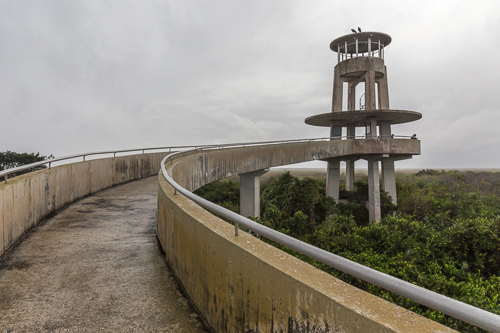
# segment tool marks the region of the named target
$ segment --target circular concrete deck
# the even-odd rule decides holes
[[[338,38],[331,42],[330,47],[331,51],[338,52],[338,47],[343,48],[346,42],[348,44],[347,49],[347,53],[353,54],[356,53],[356,47],[355,43],[358,39],[358,52],[363,53],[368,52],[368,39],[371,38],[372,45],[371,46],[371,50],[374,51],[378,50],[378,39],[382,43],[383,47],[387,46],[391,43],[392,39],[389,35],[384,33],[378,32],[362,32],[360,33],[354,33],[342,36]],[[340,52],[345,54],[345,49]]]
[[[414,111],[381,109],[376,110],[360,110],[354,111],[332,112],[312,116],[305,119],[305,123],[309,125],[318,126],[329,127],[332,125],[338,125],[345,126],[355,124],[356,127],[365,127],[368,118],[375,118],[379,121],[389,121],[391,125],[412,122],[422,118],[422,114]]]

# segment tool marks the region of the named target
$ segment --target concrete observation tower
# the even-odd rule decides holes
[[[368,170],[369,198],[368,205],[370,221],[379,221],[381,217],[380,199],[379,161],[381,163],[382,188],[389,193],[394,204],[397,204],[397,199],[394,161],[411,158],[415,151],[415,147],[404,152],[406,145],[397,145],[397,141],[410,139],[410,137],[393,136],[392,125],[410,122],[420,119],[422,115],[418,112],[402,110],[391,110],[389,106],[387,71],[384,61],[384,50],[391,42],[391,36],[378,32],[361,32],[347,35],[338,38],[331,42],[330,46],[331,50],[337,53],[338,62],[334,69],[333,96],[331,112],[312,116],[304,120],[306,124],[317,126],[330,127],[330,134],[331,140],[338,140],[343,139],[351,141],[356,154],[337,158],[328,159],[327,186],[327,195],[334,198],[338,203],[339,193],[340,161],[346,161],[346,190],[354,191],[354,164],[356,160],[363,159],[368,161]],[[364,149],[356,150],[356,143],[360,140],[371,140],[370,144],[363,144]],[[364,84],[364,94],[356,95],[356,88],[360,83]],[[364,128],[364,135],[356,135],[356,127]],[[420,151],[420,141],[413,140],[411,147],[418,143],[418,154]],[[347,101],[343,101],[343,96],[347,96]]]

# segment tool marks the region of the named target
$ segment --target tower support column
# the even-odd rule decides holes
[[[260,217],[260,176],[266,173],[269,169],[262,169],[251,172],[245,173],[239,175],[240,179],[240,215],[245,217],[249,216],[256,217]]]
[[[379,108],[382,109],[389,109],[389,96],[388,89],[387,74],[387,70],[384,65],[385,71],[385,75],[381,78],[378,81],[378,94]]]
[[[326,195],[333,198],[338,204],[339,201],[339,196],[340,174],[340,159],[336,158],[332,158],[327,160],[328,163],[327,170]]]
[[[346,161],[346,176],[345,187],[346,191],[354,191],[354,178],[355,168],[354,166],[355,160],[350,160]]]
[[[381,218],[380,195],[380,188],[379,171],[378,160],[374,159],[367,159],[368,163],[368,199],[369,199],[367,204],[369,212],[369,221],[379,222]]]
[[[377,138],[378,134],[377,127],[377,119],[373,117],[369,117],[368,119],[367,117],[366,128],[366,138]]]
[[[357,84],[357,82],[349,82],[348,87],[348,105],[347,110],[350,111],[355,110],[356,104],[356,96],[355,92]]]
[[[382,183],[382,187],[391,197],[393,204],[397,205],[397,196],[396,187],[395,172],[394,159],[389,158],[385,158],[381,160],[381,164],[382,170],[381,169]],[[391,127],[390,122],[386,121],[379,121],[379,133],[382,138],[390,138],[392,133],[391,132]]]
[[[382,177],[382,184],[383,188],[391,197],[393,204],[397,205],[397,194],[396,187],[395,172],[394,159],[388,158],[381,160],[382,172],[381,171]]]
[[[333,92],[332,103],[332,112],[341,112],[342,110],[343,85],[343,80],[338,69],[338,67],[335,67],[334,74]]]
[[[392,133],[391,132],[391,126],[389,121],[380,121],[378,122],[379,126],[379,135],[383,138],[390,138]]]
[[[375,73],[374,69],[369,68],[366,74],[365,85],[365,109],[368,110],[372,110],[376,109],[376,103],[375,82]]]
[[[352,159],[350,160],[346,160],[346,174],[345,172],[346,178],[345,189],[348,191],[354,191],[354,182],[355,168],[355,164],[354,164],[356,159]],[[351,124],[347,125],[347,138],[350,139],[355,139],[355,124]]]

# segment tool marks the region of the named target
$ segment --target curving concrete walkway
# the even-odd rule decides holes
[[[163,255],[159,249],[155,233],[157,180],[155,176],[111,188],[81,200],[63,210],[37,227],[17,246],[0,259],[0,332],[122,332],[205,332],[196,314],[190,307],[188,302],[181,294],[175,279],[165,264]]]

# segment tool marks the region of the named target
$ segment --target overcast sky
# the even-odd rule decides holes
[[[500,113],[498,100],[500,96],[500,0],[459,1],[369,1],[217,0],[213,1],[123,0],[0,0],[0,151],[37,152],[61,156],[84,152],[154,146],[221,143],[321,137],[329,135],[327,128],[309,126],[304,123],[305,117],[331,111],[333,69],[337,61],[336,53],[329,50],[329,42],[359,26],[365,31],[378,31],[390,34],[393,40],[386,53],[391,108],[418,111],[424,115],[418,122],[393,126],[393,133],[403,135],[417,134],[422,143],[422,155],[396,165],[407,168],[500,168]]]

